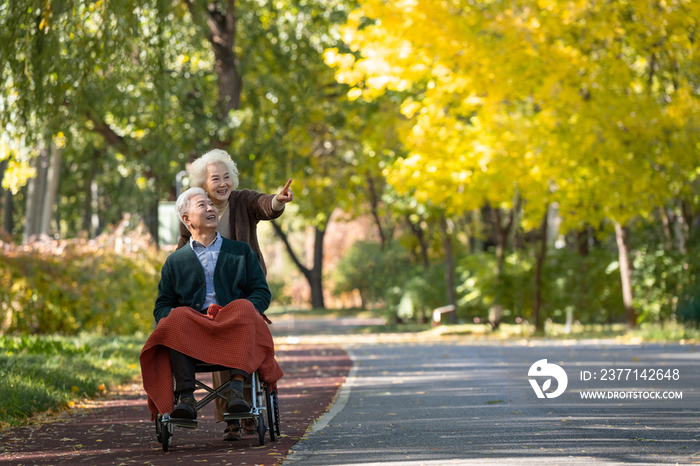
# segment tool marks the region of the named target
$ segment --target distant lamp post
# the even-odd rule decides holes
[[[174,201],[159,203],[159,228],[158,232],[159,236],[159,244],[164,245],[175,245],[178,243],[180,234],[180,220],[177,214]],[[187,178],[187,172],[183,170],[176,174],[176,195],[179,196],[183,190],[183,178]]]
[[[187,177],[187,172],[184,170],[181,171],[176,174],[176,198],[179,197],[182,191],[182,182],[183,178]]]

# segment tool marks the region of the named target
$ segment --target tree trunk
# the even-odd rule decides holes
[[[325,309],[323,293],[323,242],[325,235],[325,227],[322,229],[318,227],[315,227],[315,237],[314,248],[313,267],[311,270],[311,279],[309,282],[311,289],[312,308],[316,309]]]
[[[685,235],[686,243],[692,239],[692,235],[693,233],[692,229],[695,216],[692,206],[686,199],[681,199],[681,212],[684,222],[684,231]]]
[[[374,183],[372,176],[368,172],[366,178],[367,176],[370,203],[372,216],[376,223],[380,238],[381,249],[383,250],[387,242],[387,239],[384,232],[378,212],[378,206],[379,202]]]
[[[619,266],[621,278],[623,301],[626,313],[626,321],[628,329],[637,327],[637,318],[636,311],[633,306],[633,295],[631,283],[631,264],[629,260],[628,241],[628,235],[624,228],[617,222],[614,223],[618,248],[619,262]]]
[[[206,35],[214,53],[215,63],[215,69],[218,78],[217,119],[223,124],[228,118],[231,110],[238,109],[243,84],[242,77],[239,73],[238,66],[238,58],[234,50],[236,36],[237,22],[235,0],[227,0],[226,6],[221,5],[222,2],[214,1],[207,3],[207,16],[206,20],[207,30]],[[194,21],[198,21],[200,17],[197,7],[198,3],[193,0],[184,0]],[[216,145],[221,148],[227,148],[233,139],[231,134],[218,139]]]
[[[2,183],[4,176],[4,174],[9,164],[9,158],[8,158],[1,161],[0,162],[0,193],[4,196],[3,198],[4,202],[6,202],[6,198],[10,195],[8,190],[6,191],[2,189]],[[4,207],[3,210],[4,212]]]
[[[3,195],[3,215],[4,217],[3,228],[7,233],[11,235],[11,231],[8,230],[6,221],[8,218],[8,201],[11,208],[11,197],[12,195],[9,189],[4,191],[2,188],[2,182],[4,178],[4,174],[9,164],[9,158],[8,158],[0,161],[0,191]],[[9,217],[11,220],[11,213]]]
[[[515,207],[509,211],[505,225],[503,225],[501,211],[500,207],[491,209],[491,217],[496,239],[496,264],[494,272],[497,280],[497,293],[494,300],[494,303],[489,313],[489,323],[494,330],[499,327],[502,314],[503,307],[500,295],[503,289],[502,284],[503,280],[502,275],[504,271],[505,251],[506,250],[508,237],[513,224]]]
[[[579,255],[584,257],[589,255],[589,235],[588,226],[584,226],[584,227],[577,231],[577,243]]]
[[[514,208],[509,211],[505,225],[502,222],[501,208],[493,208],[491,211],[491,217],[496,239],[496,268],[495,272],[499,277],[502,270],[505,257],[505,251],[509,234],[513,224],[514,214]]]
[[[456,308],[457,302],[456,298],[454,270],[451,236],[448,230],[446,218],[445,220],[444,214],[440,219],[440,224],[443,234],[443,245],[445,252],[446,282],[448,304],[455,306],[455,311],[448,313],[449,317],[449,324],[457,324],[457,313]]]
[[[32,161],[36,171],[35,176],[29,179],[27,187],[27,192],[25,216],[25,226],[23,242],[25,243],[34,235],[41,233],[40,229],[42,216],[42,210],[44,206],[44,198],[46,189],[46,180],[50,161],[47,149],[42,149],[38,157]]]
[[[93,156],[91,169],[87,179],[85,181],[83,186],[85,195],[83,209],[82,230],[86,232],[89,237],[93,237],[91,232],[95,233],[91,226],[93,213],[93,186],[94,180],[97,174],[99,158],[100,158],[101,153],[96,147],[93,151]]]
[[[533,309],[533,317],[535,321],[535,325],[536,331],[544,331],[544,322],[541,315],[541,290],[542,274],[547,248],[547,241],[548,219],[549,206],[546,207],[541,229],[541,240],[540,251],[536,258],[536,264],[534,290]]]
[[[663,227],[664,237],[664,249],[668,250],[672,249],[673,241],[671,230],[671,221],[667,212],[666,207],[660,207],[660,213]]]
[[[90,221],[90,229],[92,237],[97,237],[101,232],[102,223],[100,218],[99,211],[99,187],[97,181],[93,179],[90,186],[91,196],[91,204],[90,208],[91,212]]]
[[[5,195],[3,211],[3,228],[11,237],[14,232],[14,206],[13,195],[10,189],[5,190]]]
[[[410,215],[406,215],[406,219],[412,231],[416,237],[419,243],[420,255],[424,270],[428,269],[430,264],[429,260],[428,251],[428,243],[425,237],[424,231],[421,227],[419,221],[415,224],[410,220]]]
[[[0,187],[2,184],[2,182],[4,178],[4,174],[6,170],[9,163],[9,158],[0,161]]]
[[[154,193],[149,201],[145,207],[147,209],[145,213],[144,222],[148,230],[151,235],[156,248],[159,248],[159,218],[158,214],[159,204],[159,200],[158,195]]]
[[[51,148],[50,162],[47,175],[47,182],[43,205],[40,232],[49,234],[53,233],[50,223],[53,216],[54,206],[59,183],[61,167],[61,151],[56,145],[52,143]]]
[[[322,270],[324,250],[323,247],[323,241],[325,236],[328,219],[325,224],[315,227],[315,235],[313,265],[312,269],[305,267],[300,261],[293,249],[286,234],[275,221],[271,221],[274,230],[278,237],[282,240],[289,255],[296,266],[304,276],[309,284],[311,291],[311,303],[313,308],[325,309],[323,293],[323,275]]]

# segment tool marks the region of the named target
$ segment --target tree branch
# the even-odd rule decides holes
[[[308,281],[311,279],[311,270],[302,265],[297,257],[292,248],[287,236],[279,225],[273,220],[269,223],[271,223],[275,232],[278,236],[283,242],[292,260],[300,271],[304,274]]]
[[[103,136],[103,137],[108,144],[115,147],[124,152],[128,152],[129,147],[125,138],[119,135],[104,121],[96,119],[92,113],[88,110],[86,113],[86,117],[93,123],[93,131]]]

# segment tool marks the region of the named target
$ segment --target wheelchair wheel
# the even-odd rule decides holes
[[[276,435],[274,425],[274,409],[270,392],[269,386],[265,386],[266,407],[267,419],[269,427],[269,433],[271,442],[276,440]]]
[[[280,420],[280,416],[278,398],[277,392],[273,392],[271,395],[274,412],[274,423],[270,425],[271,431],[274,427],[277,436],[280,436],[280,427],[281,425]]]
[[[260,415],[258,418],[258,425],[257,429],[259,440],[260,445],[263,446],[265,445],[265,440],[266,428],[265,423],[264,416]]]

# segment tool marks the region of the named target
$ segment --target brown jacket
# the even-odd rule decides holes
[[[272,199],[276,196],[259,193],[251,190],[244,189],[240,190],[233,190],[229,198],[229,209],[230,239],[248,243],[258,258],[264,273],[268,274],[257,238],[257,223],[262,220],[272,220],[278,218],[285,210],[278,211],[272,210]],[[180,221],[180,237],[177,248],[181,248],[189,242],[192,233]]]

